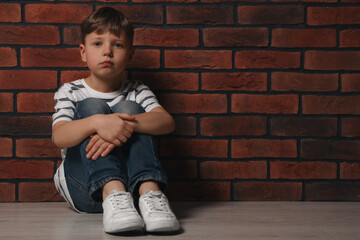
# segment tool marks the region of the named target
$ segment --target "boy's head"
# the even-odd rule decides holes
[[[124,15],[124,14],[110,7],[104,7],[97,10],[90,15],[86,18],[85,18],[81,24],[82,43],[85,44],[85,39],[87,35],[95,31],[98,35],[104,33],[108,31],[118,37],[123,33],[125,33],[128,39],[131,47],[133,43],[134,30],[133,26]]]

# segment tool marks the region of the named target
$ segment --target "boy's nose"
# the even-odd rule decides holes
[[[103,54],[106,56],[112,56],[112,51],[111,46],[104,46],[103,50]]]

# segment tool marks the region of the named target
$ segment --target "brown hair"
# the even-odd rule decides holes
[[[113,8],[109,7],[104,7],[97,10],[84,19],[81,25],[82,43],[85,43],[85,36],[95,31],[99,34],[101,34],[107,31],[119,37],[121,33],[124,32],[128,38],[131,46],[132,46],[133,42],[134,31],[133,26],[128,20],[122,12],[118,11]]]

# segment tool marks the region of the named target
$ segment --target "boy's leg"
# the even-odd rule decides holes
[[[150,190],[157,191],[161,190],[157,182],[152,180],[150,180],[148,181],[142,182],[140,185],[139,190],[139,194],[140,196],[144,194],[145,193]]]
[[[127,179],[122,170],[123,169],[122,162],[114,155],[112,153],[105,157],[101,157],[96,160],[87,159],[85,149],[90,140],[90,137],[78,145],[67,149],[67,153],[64,165],[65,172],[68,188],[75,205],[78,210],[86,212],[102,212],[102,187],[107,183],[118,184],[123,182],[126,184]],[[86,99],[78,104],[75,115],[75,119],[85,118],[97,114],[108,114],[112,112],[104,100],[96,99]]]
[[[122,148],[118,148],[118,154],[123,156],[126,160],[128,179],[128,188],[135,196],[139,196],[139,189],[142,189],[141,194],[147,190],[165,190],[167,183],[167,177],[158,159],[154,148],[154,144],[151,136],[149,135],[137,133],[133,133],[132,137],[128,141]],[[127,113],[131,115],[140,114],[145,112],[143,108],[140,105],[133,101],[122,101],[111,108],[112,112],[123,113]]]
[[[165,190],[167,179],[154,150],[154,145],[151,136],[144,134],[135,133],[129,140],[124,149],[121,153],[126,155],[129,180],[129,190],[136,195],[140,194],[141,196],[139,200],[139,208],[145,223],[145,227],[148,232],[162,232],[175,231],[179,230],[180,226],[178,221],[170,208],[167,198],[159,189]],[[113,109],[113,111],[132,114],[139,114],[144,112],[143,108],[137,103],[129,101],[118,103]]]

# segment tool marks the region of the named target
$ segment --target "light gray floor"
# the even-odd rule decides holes
[[[75,240],[126,239],[153,239],[212,240],[240,239],[249,240],[270,240],[275,239],[292,240],[297,239],[305,240],[309,239],[324,240],[360,240],[360,202],[244,202],[180,202],[171,204],[181,222],[182,231],[175,235],[151,235],[143,233],[116,235],[110,235],[103,232],[102,225],[102,214],[77,214],[67,207],[67,203],[6,203],[0,204],[0,240],[18,240],[22,239],[35,240],[58,240],[71,239]]]

